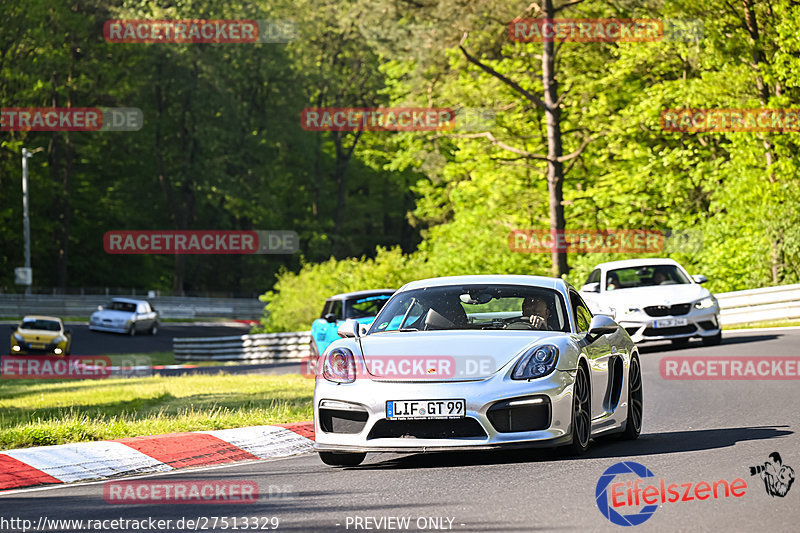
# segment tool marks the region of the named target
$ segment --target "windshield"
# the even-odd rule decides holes
[[[515,285],[458,285],[409,290],[395,296],[379,314],[367,334],[395,331],[458,330],[469,329],[570,331],[565,305],[560,294],[555,290],[535,287]]]
[[[613,290],[660,285],[688,284],[692,282],[676,265],[652,265],[612,270],[608,272],[606,279],[606,290]]]
[[[384,294],[366,297],[355,300],[347,301],[345,305],[345,318],[350,318],[355,319],[367,317],[375,317],[391,296],[391,294]]]
[[[60,331],[61,327],[59,322],[50,320],[34,319],[24,320],[20,326],[20,329],[36,330],[53,331]]]
[[[132,303],[123,302],[119,302],[115,301],[110,304],[107,309],[120,311],[131,312],[136,312],[136,304]]]

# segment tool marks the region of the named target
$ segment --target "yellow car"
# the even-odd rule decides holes
[[[26,316],[13,333],[10,340],[11,354],[52,354],[61,356],[70,354],[72,337],[70,329],[65,329],[62,320],[56,317],[42,316]]]

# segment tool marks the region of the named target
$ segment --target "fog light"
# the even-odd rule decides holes
[[[58,348],[55,348],[54,351],[55,355],[60,355],[62,353],[62,349]]]
[[[19,347],[21,346],[15,345],[12,347],[12,351],[19,352],[21,348]]]

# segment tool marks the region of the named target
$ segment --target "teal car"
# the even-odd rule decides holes
[[[328,298],[321,313],[321,317],[312,323],[311,331],[312,339],[310,345],[310,352],[312,356],[318,355],[324,351],[330,343],[339,338],[337,332],[339,325],[346,319],[353,319],[362,324],[369,326],[377,314],[395,291],[391,289],[360,291],[335,295]]]

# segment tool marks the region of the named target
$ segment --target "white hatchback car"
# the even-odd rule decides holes
[[[90,316],[89,329],[95,331],[114,332],[123,333],[133,336],[137,334],[146,332],[152,335],[157,335],[159,323],[158,314],[147,301],[124,298],[114,298],[108,306],[99,306],[97,311]]]
[[[698,275],[690,276],[684,268],[674,260],[657,258],[616,261],[599,264],[591,273],[580,291],[593,313],[612,316],[631,336],[635,343],[650,341],[670,340],[676,345],[686,345],[691,337],[700,337],[704,345],[718,345],[721,341],[721,329],[719,321],[720,308],[716,298],[700,284],[707,282],[706,276]]]

